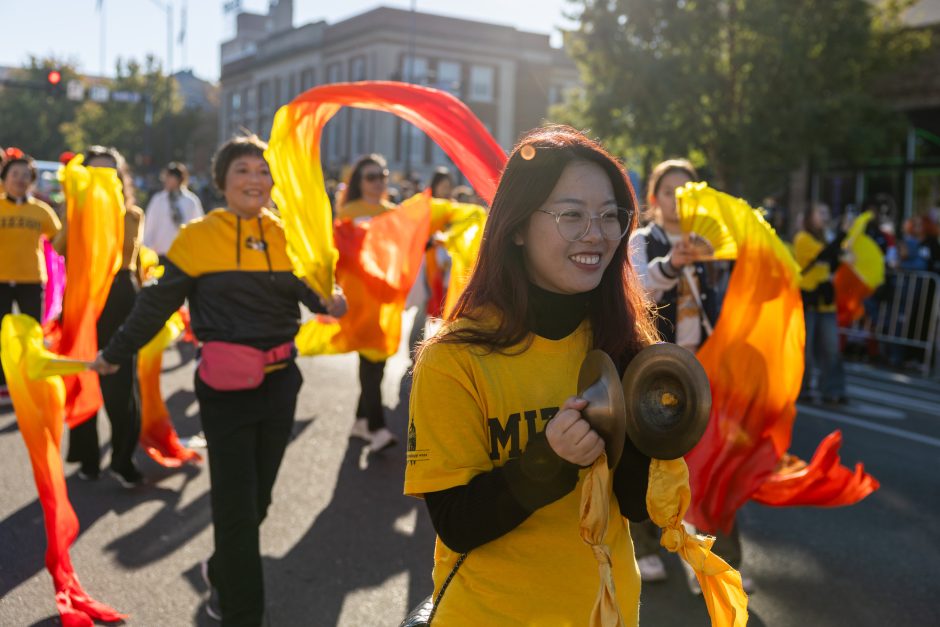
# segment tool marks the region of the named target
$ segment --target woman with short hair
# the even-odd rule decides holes
[[[203,566],[203,575],[218,598],[209,597],[206,611],[225,625],[260,625],[264,615],[264,588],[258,531],[270,504],[273,485],[291,433],[302,376],[294,360],[293,339],[300,326],[299,302],[314,312],[340,316],[345,313],[345,298],[335,293],[326,305],[293,271],[281,222],[268,208],[273,181],[264,154],[266,145],[254,135],[228,140],[213,157],[213,178],[227,204],[184,226],[168,252],[164,275],[153,285],[143,290],[130,317],[99,355],[93,368],[105,375],[150,340],[185,299],[189,300],[193,333],[203,345],[194,385],[208,447],[215,553]]]

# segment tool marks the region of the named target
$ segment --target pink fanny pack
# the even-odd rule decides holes
[[[202,345],[198,373],[203,382],[213,389],[220,391],[230,391],[254,389],[260,386],[265,376],[266,366],[291,358],[294,353],[294,342],[288,342],[266,351],[260,350],[246,345],[219,341],[210,341]]]

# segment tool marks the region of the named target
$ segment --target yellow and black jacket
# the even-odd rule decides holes
[[[255,219],[242,219],[225,209],[216,209],[207,215],[184,226],[168,251],[164,274],[157,283],[141,291],[132,313],[102,353],[109,363],[120,363],[149,341],[162,327],[168,317],[189,298],[192,328],[199,341],[224,341],[242,344],[265,350],[292,340],[298,331],[300,320],[299,301],[316,313],[326,313],[319,297],[293,273],[286,249],[286,240],[280,220],[266,209]]]

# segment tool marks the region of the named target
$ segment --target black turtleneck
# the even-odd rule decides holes
[[[493,470],[476,475],[467,484],[423,495],[436,533],[451,550],[463,553],[505,535],[526,520],[531,513],[565,496],[577,485],[579,468],[558,456],[548,443],[543,431],[530,438],[522,455]],[[533,333],[550,340],[560,340],[573,333],[587,316],[591,299],[591,292],[571,295],[558,294],[530,284],[529,293],[530,322]],[[639,452],[628,438],[620,462],[614,472],[613,490],[617,497],[622,515],[634,521],[645,520],[648,516],[645,503],[650,459]]]
[[[531,321],[531,327],[534,333],[549,340],[560,340],[574,332],[587,315],[592,292],[573,294],[560,294],[549,291],[530,283],[528,292]]]

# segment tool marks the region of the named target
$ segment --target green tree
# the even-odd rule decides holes
[[[71,80],[79,78],[74,63],[53,58],[41,59],[32,56],[26,66],[11,73],[10,79],[15,83],[0,86],[0,146],[17,146],[35,158],[53,160],[67,147],[58,128],[64,123],[74,118],[78,103],[68,100],[62,95],[54,96],[45,89],[47,73],[54,69],[60,72],[62,89]],[[37,86],[32,88],[26,85]]]
[[[565,120],[588,128],[624,151],[645,172],[661,157],[690,155],[708,166],[716,186],[741,195],[759,197],[808,158],[823,163],[834,161],[855,164],[896,152],[904,120],[877,99],[878,81],[903,67],[929,44],[929,34],[902,29],[900,15],[914,0],[696,0],[570,0],[580,27],[566,34],[566,45],[580,68],[586,89],[561,112]]]
[[[73,119],[60,125],[63,137],[70,149],[79,151],[91,144],[115,146],[136,167],[145,169],[184,156],[177,127],[185,128],[186,117],[182,109],[182,102],[174,82],[168,80],[154,57],[148,55],[143,65],[133,60],[118,60],[116,74],[109,86],[112,92],[128,92],[140,94],[142,99],[136,103],[111,100],[101,103],[85,100],[77,109]]]

